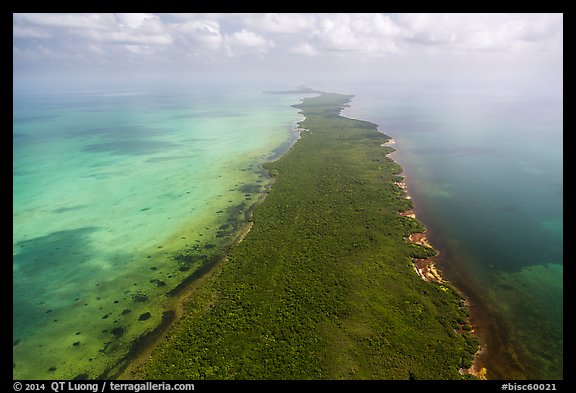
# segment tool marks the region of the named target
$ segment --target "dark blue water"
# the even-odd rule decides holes
[[[563,372],[563,105],[561,88],[532,89],[528,86],[476,86],[406,85],[396,84],[361,86],[346,115],[376,122],[381,130],[396,140],[394,157],[404,168],[409,192],[413,197],[418,218],[428,227],[429,237],[441,254],[439,264],[446,276],[467,294],[472,302],[477,331],[484,340],[485,350],[479,359],[491,378],[562,379]]]

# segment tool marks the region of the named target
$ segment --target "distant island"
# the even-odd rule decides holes
[[[312,94],[317,93],[321,94],[322,92],[323,91],[316,90],[306,86],[302,85],[298,87],[293,89],[283,90],[268,90],[264,91],[264,93],[269,94]]]
[[[242,233],[225,258],[197,282],[184,306],[185,312],[151,353],[127,368],[121,378],[142,379],[440,379],[450,380],[475,378],[468,373],[478,348],[478,340],[473,334],[464,300],[454,288],[444,281],[431,260],[437,253],[426,240],[424,227],[411,212],[413,206],[404,189],[400,166],[386,155],[395,150],[386,144],[391,138],[378,131],[376,124],[344,117],[339,114],[354,96],[320,92],[317,97],[305,98],[296,106],[305,118],[299,125],[301,137],[286,154],[264,166],[274,181],[265,198],[252,212]],[[314,93],[312,89],[300,87],[298,93]]]

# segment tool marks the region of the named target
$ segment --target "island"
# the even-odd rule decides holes
[[[377,124],[342,116],[341,112],[354,96],[325,92],[294,105],[306,118],[298,124],[301,136],[285,154],[263,166],[273,180],[262,199],[251,211],[244,229],[223,258],[195,281],[183,306],[182,316],[170,326],[152,350],[136,359],[118,377],[133,379],[180,379],[185,380],[220,379],[339,379],[452,380],[474,378],[468,371],[479,348],[478,340],[473,333],[465,300],[451,285],[443,280],[433,261],[436,251],[425,238],[425,228],[412,213],[413,205],[403,186],[402,168],[387,155],[395,150],[387,143],[391,138],[378,130]]]

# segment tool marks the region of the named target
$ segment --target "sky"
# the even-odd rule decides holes
[[[13,14],[13,58],[14,76],[37,74],[122,76],[170,74],[177,75],[209,73],[232,77],[242,76],[278,78],[284,77],[293,82],[321,77],[344,78],[356,75],[384,74],[407,78],[442,78],[459,76],[466,78],[495,75],[505,78],[532,77],[562,77],[563,47],[563,14],[420,14],[416,13],[402,14],[190,14],[142,13],[120,14],[25,14]]]

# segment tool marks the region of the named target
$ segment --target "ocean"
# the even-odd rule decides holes
[[[223,84],[196,83],[181,89],[132,89],[95,86],[91,88],[53,88],[15,85],[13,99],[13,373],[14,379],[57,379],[92,378],[113,373],[115,364],[133,349],[137,338],[152,332],[172,316],[164,310],[174,309],[180,284],[188,279],[201,267],[215,262],[233,240],[249,208],[265,190],[269,180],[260,166],[294,141],[296,123],[303,118],[290,106],[299,100],[293,96],[268,94],[257,88],[232,88]]]
[[[137,338],[150,333],[172,317],[164,311],[176,308],[180,284],[220,257],[237,232],[249,208],[264,193],[269,180],[260,165],[276,156],[298,137],[294,130],[301,117],[291,105],[299,102],[303,95],[264,94],[262,88],[200,83],[176,89],[127,88],[94,86],[90,88],[47,88],[15,84],[13,98],[13,375],[15,379],[72,379],[113,375],[115,364],[133,350]],[[326,81],[322,87],[311,82],[311,87],[355,96],[343,115],[370,121],[395,140],[393,157],[402,167],[418,219],[426,225],[428,238],[440,252],[437,263],[446,278],[464,293],[472,309],[472,318],[485,349],[478,357],[492,379],[563,379],[563,103],[561,87],[498,83],[441,84],[382,79],[366,82],[350,80]]]
[[[429,239],[440,252],[438,263],[447,278],[466,295],[472,308],[476,331],[484,341],[484,350],[479,357],[479,364],[487,368],[489,379],[563,379],[563,100],[561,87],[514,83],[482,84],[398,83],[376,84],[357,85],[352,105],[342,114],[376,123],[380,130],[395,139],[393,158],[403,167],[409,194],[413,197],[417,217],[427,226]]]

